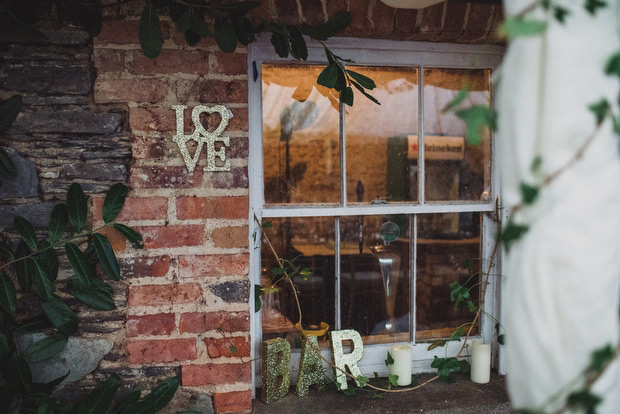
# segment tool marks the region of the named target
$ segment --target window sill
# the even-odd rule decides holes
[[[388,394],[382,399],[372,399],[373,392],[360,392],[355,396],[347,396],[338,392],[331,386],[322,392],[318,392],[311,386],[309,397],[296,397],[293,389],[282,399],[270,404],[265,404],[256,399],[253,403],[252,414],[325,413],[358,413],[362,412],[375,413],[418,413],[422,412],[430,414],[507,414],[512,413],[505,388],[505,377],[492,373],[490,384],[475,384],[469,380],[469,376],[464,374],[456,375],[457,383],[451,384],[435,381],[418,390],[410,392]],[[427,374],[423,374],[418,378],[421,382],[431,377]]]

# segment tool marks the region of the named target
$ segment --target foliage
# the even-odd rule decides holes
[[[430,366],[433,368],[437,368],[440,380],[447,382],[454,382],[455,380],[452,374],[454,372],[465,372],[465,373],[470,371],[470,364],[464,360],[460,360],[456,357],[446,358],[440,358],[434,355],[434,359]]]

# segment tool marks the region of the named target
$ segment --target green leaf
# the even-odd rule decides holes
[[[334,88],[338,82],[340,68],[335,64],[329,64],[319,75],[317,81],[318,84],[324,86],[328,88]]]
[[[70,369],[67,373],[48,382],[43,384],[41,383],[33,383],[33,387],[32,392],[35,393],[39,393],[50,394],[70,373]]]
[[[161,52],[163,44],[163,37],[158,15],[157,10],[150,1],[147,0],[141,15],[139,29],[139,38],[142,50],[145,55],[150,58],[156,58]]]
[[[17,301],[16,290],[12,280],[10,278],[3,270],[0,274],[0,305],[4,311],[8,313],[9,315],[14,316],[17,308]]]
[[[170,401],[173,397],[178,387],[179,383],[177,377],[173,377],[163,381],[149,394],[141,401],[132,406],[131,414],[150,414],[158,411],[164,408]]]
[[[352,18],[352,14],[348,12],[339,12],[334,15],[324,24],[316,26],[303,25],[301,29],[303,33],[314,39],[324,41],[345,29],[351,24]]]
[[[454,109],[460,105],[469,95],[469,90],[465,89],[461,90],[460,89],[454,99],[447,104],[442,108],[442,112],[445,113],[450,111]]]
[[[120,378],[116,375],[112,374],[98,387],[94,389],[78,407],[76,414],[105,414],[112,402],[113,397],[116,390],[121,384]]]
[[[141,395],[141,390],[137,389],[130,392],[120,398],[115,406],[113,410],[114,413],[131,413],[127,409],[132,407],[139,399]]]
[[[65,243],[65,249],[66,255],[69,262],[75,275],[82,283],[86,285],[91,284],[93,278],[91,269],[89,265],[88,261],[85,255],[77,246],[72,243]]]
[[[464,336],[464,331],[462,326],[460,326],[454,330],[449,339],[451,341],[456,341],[460,340],[461,337]]]
[[[0,133],[5,132],[12,124],[21,110],[22,104],[22,97],[19,95],[15,95],[0,104]]]
[[[465,373],[470,372],[471,368],[471,365],[465,360],[460,360],[458,361],[459,365],[459,371]]]
[[[394,364],[394,360],[389,351],[387,351],[387,356],[386,360],[384,360],[386,366],[388,366]]]
[[[112,226],[118,231],[130,242],[137,248],[144,248],[143,240],[141,235],[133,229],[125,225],[118,223],[116,223]]]
[[[261,310],[262,304],[261,298],[262,292],[262,286],[258,284],[255,284],[254,287],[255,307],[255,312],[259,312]]]
[[[4,242],[0,242],[0,257],[3,258],[10,260],[13,260],[15,256],[14,255],[10,245]]]
[[[449,341],[443,340],[435,340],[428,346],[427,350],[432,350],[438,347],[444,347],[447,343]]]
[[[588,108],[595,116],[597,125],[601,124],[607,115],[611,107],[610,103],[604,98],[588,106]]]
[[[55,252],[50,243],[46,240],[41,240],[38,245],[38,252],[37,259],[42,268],[45,272],[52,282],[56,280],[58,275],[59,270],[59,266],[58,259]]]
[[[513,39],[519,37],[527,37],[540,35],[547,29],[547,22],[545,21],[531,19],[527,20],[521,17],[507,17],[501,27],[500,31],[510,39]]]
[[[58,297],[54,296],[41,303],[44,311],[50,321],[59,331],[68,335],[72,335],[78,329],[78,319],[74,312],[61,300]]]
[[[81,187],[77,182],[70,185],[67,194],[67,204],[69,221],[74,230],[78,233],[82,231],[86,223],[88,209],[85,195]]]
[[[389,382],[392,386],[397,387],[398,385],[398,375],[394,374],[389,374],[388,376],[388,380]]]
[[[31,362],[42,361],[59,353],[64,349],[68,341],[68,336],[61,334],[56,334],[48,336],[43,339],[34,343],[26,349],[22,355],[26,361]]]
[[[113,281],[120,281],[120,271],[114,251],[107,237],[98,233],[93,233],[93,243],[97,257],[101,266],[104,271]]]
[[[15,354],[14,354],[7,360],[6,371],[12,374],[4,377],[5,381],[19,390],[23,392],[30,392],[32,385],[32,377],[30,369],[27,362],[22,358]]]
[[[106,224],[111,222],[117,217],[121,210],[123,206],[128,193],[128,189],[125,185],[118,183],[113,186],[109,190],[106,195],[102,209],[102,218]]]
[[[570,394],[567,399],[567,405],[572,408],[579,410],[583,410],[586,414],[596,414],[596,407],[603,401],[602,398],[596,395],[589,390],[582,390]]]
[[[564,24],[568,15],[570,15],[570,10],[564,7],[558,6],[554,6],[553,9],[553,13],[554,17],[559,23]]]
[[[67,207],[64,203],[60,203],[55,206],[51,213],[50,220],[48,227],[48,239],[51,243],[55,243],[59,241],[63,235],[66,230],[69,218],[68,217],[68,212]]]
[[[360,388],[362,388],[370,381],[369,377],[361,375],[358,375],[356,379],[360,384]]]
[[[83,284],[79,279],[73,278],[67,279],[67,286],[70,294],[77,298],[86,305],[94,309],[101,310],[112,310],[116,308],[113,298],[113,288],[99,279],[94,279],[98,281],[93,284]]]
[[[38,296],[44,301],[52,297],[53,293],[53,286],[51,277],[42,267],[38,259],[32,258],[30,259],[26,259],[32,262],[31,268],[33,269],[32,277],[34,289]]]
[[[379,101],[371,95],[364,90],[364,88],[355,81],[351,81],[351,84],[367,98],[376,104],[381,105]]]
[[[520,185],[520,191],[522,200],[525,205],[532,205],[537,198],[539,194],[539,188],[523,182]]]
[[[10,179],[14,179],[17,175],[17,171],[15,166],[12,160],[9,155],[4,149],[0,147],[0,175],[5,178]]]
[[[279,267],[271,269],[271,273],[274,275],[279,275],[284,274],[287,270],[287,268],[282,267]]]
[[[288,30],[290,37],[290,51],[292,56],[296,59],[305,61],[308,56],[308,51],[306,43],[300,30],[295,26],[288,26]]]
[[[193,7],[189,7],[189,9],[181,16],[177,22],[177,31],[186,34],[191,33],[197,36],[198,40],[201,38],[209,38],[214,36],[208,25],[205,21],[201,11]]]
[[[350,70],[346,70],[346,73],[358,83],[362,88],[371,90],[375,88],[376,86],[375,82],[370,78],[357,72]]]
[[[607,2],[603,0],[585,0],[584,8],[585,6],[585,8],[590,14],[594,16],[598,10],[598,9],[607,7]]]
[[[619,51],[610,57],[605,66],[604,69],[605,74],[620,77],[620,51]]]
[[[216,42],[221,50],[226,53],[231,53],[235,51],[237,46],[237,38],[235,30],[233,25],[229,18],[223,15],[218,15],[214,21],[214,34]]]
[[[475,106],[457,111],[456,115],[466,123],[466,132],[465,137],[470,145],[475,145],[481,142],[483,139],[481,132],[482,127],[486,127],[494,131],[496,127],[496,113],[491,109],[482,105],[477,105]]]
[[[354,98],[353,89],[349,86],[347,86],[340,91],[340,102],[350,106],[353,106]]]
[[[355,388],[346,388],[348,389],[341,390],[345,395],[350,396],[355,396],[357,392]]]
[[[503,244],[508,251],[513,244],[513,243],[517,241],[522,238],[529,229],[528,225],[523,225],[517,224],[509,220],[507,224],[500,232],[498,240]]]
[[[501,334],[497,336],[497,340],[499,345],[504,345],[505,343],[505,334]]]
[[[25,242],[30,249],[35,250],[37,249],[37,241],[36,234],[33,227],[28,220],[20,216],[15,216],[13,222],[14,226],[16,230]]]
[[[29,292],[32,284],[32,275],[31,262],[25,259],[16,262],[15,264],[16,276],[20,290],[24,293]],[[16,259],[20,259],[25,257],[29,255],[30,251],[28,247],[22,239],[18,244],[16,249],[15,254]]]
[[[615,355],[615,351],[611,344],[608,344],[592,352],[591,356],[590,363],[586,371],[590,373],[598,373],[602,371],[610,361],[614,359]]]
[[[19,333],[30,333],[39,332],[46,329],[54,327],[44,313],[39,315],[26,319],[20,322],[18,326],[16,331]]]
[[[284,58],[288,57],[290,48],[288,37],[276,32],[272,32],[271,38],[271,42],[277,55],[280,57]]]

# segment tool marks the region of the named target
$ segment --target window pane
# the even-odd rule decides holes
[[[377,105],[356,91],[354,106],[346,108],[346,137],[347,199],[349,203],[361,202],[368,203],[379,200],[396,201],[417,201],[417,165],[408,155],[408,135],[417,134],[418,126],[418,72],[417,68],[371,67],[349,66],[350,69],[374,80],[377,87],[369,92],[382,104]]]
[[[323,67],[307,65],[277,65],[263,64],[263,93],[263,150],[265,198],[265,204],[285,204],[340,203],[339,109],[337,96],[333,91],[318,85],[316,80]]]
[[[464,138],[466,129],[465,122],[458,118],[453,111],[443,112],[443,108],[454,99],[460,90],[465,88],[470,91],[468,97],[459,107],[465,108],[477,105],[490,106],[490,70],[434,69],[425,69],[424,76],[425,183],[425,201],[444,201],[463,200],[476,201],[481,200],[488,201],[491,178],[491,138],[487,131],[484,132],[483,141],[477,145],[469,145]]]
[[[407,216],[372,216],[346,217],[341,219],[341,321],[342,329],[355,329],[362,335],[365,343],[408,341],[410,329],[410,280],[409,276],[410,250],[409,221]]]
[[[417,327],[416,338],[420,340],[450,336],[454,329],[463,324],[473,320],[474,315],[466,306],[457,308],[450,298],[451,289],[450,284],[457,282],[466,287],[471,288],[470,295],[474,304],[478,304],[479,292],[481,252],[480,233],[480,213],[451,213],[447,214],[432,214],[418,215],[416,302],[416,315]]]
[[[290,272],[295,266],[300,270],[307,268],[312,274],[305,280],[299,275],[293,276],[293,281],[297,288],[302,312],[304,329],[320,327],[321,323],[328,324],[331,330],[334,326],[335,304],[335,269],[334,218],[281,218],[271,220],[272,226],[263,230],[264,234],[270,241],[279,257],[292,261],[293,265],[289,264],[284,265]],[[262,271],[262,287],[277,285],[281,290],[272,294],[263,293],[262,297],[263,339],[269,339],[277,336],[286,337],[294,347],[299,345],[299,337],[293,325],[299,321],[299,315],[291,285],[278,274],[273,274],[271,270],[279,267],[277,261],[270,246],[264,241],[261,249]]]

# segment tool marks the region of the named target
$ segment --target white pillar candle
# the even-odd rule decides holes
[[[402,386],[407,386],[411,384],[412,368],[412,350],[411,346],[403,345],[393,345],[390,350],[390,354],[395,363],[389,365],[389,373],[392,374],[398,375],[397,385]]]
[[[491,344],[485,344],[480,341],[473,341],[472,346],[471,369],[470,377],[473,382],[482,384],[490,382],[491,347]]]

